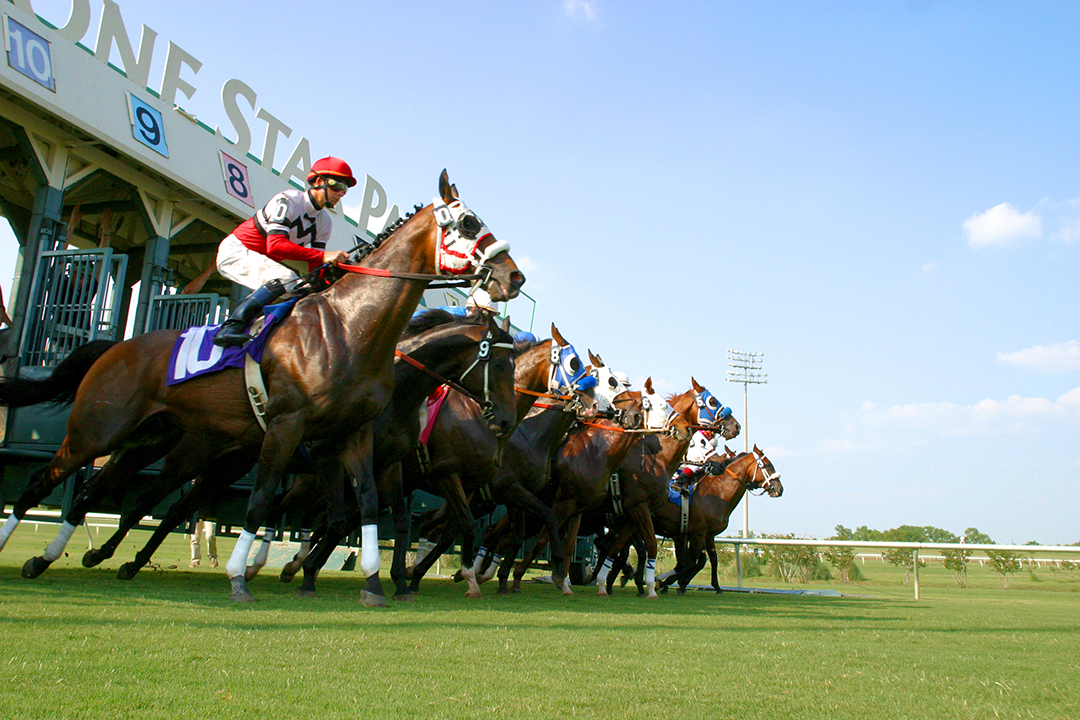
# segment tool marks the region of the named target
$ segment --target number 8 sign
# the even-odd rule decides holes
[[[169,157],[166,141],[163,121],[161,113],[133,94],[129,92],[129,109],[133,135],[136,140],[167,158]]]
[[[225,184],[225,188],[227,193],[253,208],[255,207],[251,192],[247,167],[221,150],[220,156]]]

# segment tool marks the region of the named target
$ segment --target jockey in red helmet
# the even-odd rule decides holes
[[[348,164],[339,158],[325,157],[313,163],[307,176],[308,188],[304,190],[291,188],[275,195],[252,217],[242,223],[218,246],[217,267],[222,276],[239,284],[257,289],[241,302],[221,327],[213,341],[218,346],[242,345],[251,339],[246,332],[247,325],[260,315],[264,307],[287,292],[284,284],[297,280],[299,276],[281,262],[287,260],[306,261],[310,271],[325,263],[337,264],[347,258],[346,252],[325,250],[331,231],[330,211],[357,182]]]

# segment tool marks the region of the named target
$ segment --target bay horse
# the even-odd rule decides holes
[[[495,438],[506,435],[516,422],[515,371],[514,357],[526,349],[508,333],[508,319],[501,328],[489,327],[487,339],[480,339],[480,356],[474,349],[471,355],[451,357],[446,349],[433,348],[422,355],[419,348],[405,349],[408,355],[428,366],[426,371],[407,361],[399,362],[395,372],[397,380],[392,401],[376,420],[374,426],[374,470],[381,507],[390,507],[395,527],[394,554],[390,575],[396,588],[395,599],[408,599],[411,594],[406,578],[406,553],[411,543],[411,513],[402,484],[401,461],[416,449],[422,430],[419,419],[420,406],[448,375],[461,377],[453,394],[466,398],[480,409],[480,419],[487,433]],[[346,531],[362,522],[361,508],[353,507],[344,531],[326,528],[307,556],[289,564],[282,572],[282,581],[289,581],[299,565],[304,568],[304,580],[297,593],[302,596],[314,596],[316,576]],[[498,413],[498,422],[492,423],[489,416],[493,411]],[[433,313],[448,315],[444,310],[426,312],[422,319]],[[499,408],[484,410],[485,404]]]
[[[664,588],[677,583],[679,594],[684,594],[688,584],[704,566],[708,549],[713,543],[713,539],[727,528],[730,515],[747,491],[759,489],[771,497],[781,497],[783,490],[780,475],[764,452],[755,445],[750,453],[737,453],[733,459],[723,461],[705,474],[698,483],[692,500],[686,530],[681,529],[681,512],[679,507],[667,500],[653,512],[653,520],[658,534],[676,539],[676,568],[660,578],[659,582]],[[712,579],[715,591],[721,592],[715,570]]]
[[[28,511],[71,474],[97,457],[112,456],[94,482],[112,482],[107,476],[142,470],[148,454],[168,452],[162,474],[183,482],[198,475],[220,457],[240,451],[258,450],[258,474],[249,499],[244,528],[226,565],[234,601],[253,601],[244,578],[248,553],[269,509],[287,463],[302,440],[325,440],[340,443],[369,505],[374,490],[370,464],[370,423],[389,401],[393,382],[393,352],[398,339],[427,286],[443,268],[458,272],[482,270],[479,283],[496,302],[515,297],[526,279],[510,256],[508,243],[500,242],[460,201],[444,170],[439,179],[439,196],[395,228],[366,259],[327,290],[302,298],[269,339],[260,366],[268,391],[264,430],[252,412],[240,369],[229,369],[170,386],[166,384],[168,361],[179,331],[154,331],[110,347],[90,368],[76,392],[64,442],[48,466],[34,475],[0,532],[0,549]],[[59,557],[76,526],[66,521],[40,561],[46,565]],[[160,437],[167,436],[182,446],[187,441],[201,452],[179,452]],[[155,441],[154,453],[139,447],[150,438]]]
[[[446,377],[457,378],[457,388],[474,396],[487,410],[488,431],[506,431],[513,419],[513,340],[507,331],[508,321],[500,328],[490,316],[460,318],[438,308],[415,314],[396,349],[395,384],[391,401],[375,422],[375,470],[381,506],[390,506],[399,544],[407,548],[411,517],[398,484],[385,480],[386,467],[393,463],[392,456],[411,448],[408,437],[418,435],[418,408],[423,399]],[[224,478],[220,473],[200,479],[190,491],[172,507],[134,561],[123,564],[117,575],[128,580],[149,562],[155,550],[171,531],[204,504],[206,497],[224,491],[232,481],[250,469],[250,465]],[[334,476],[312,483],[298,482],[285,496],[285,506],[303,508],[315,499],[325,501],[328,508],[351,498],[338,491],[344,478]],[[91,566],[110,556],[128,528],[162,499],[159,492],[138,505],[130,522],[121,521],[121,528],[100,548],[87,552],[83,565]],[[390,575],[398,575],[398,595],[403,591],[404,549]],[[367,588],[360,594],[364,604],[381,605],[382,595]],[[327,532],[334,534],[335,542],[350,528],[330,523]],[[334,447],[311,449],[316,462],[328,451],[334,452]],[[255,574],[250,567],[245,574],[250,581]],[[166,494],[175,488],[162,488]]]
[[[650,378],[646,380],[644,396],[648,414],[647,425],[665,430],[659,436],[659,447],[654,448],[644,443],[634,446],[618,469],[618,499],[609,494],[600,511],[612,519],[607,557],[597,569],[598,594],[606,595],[608,591],[606,578],[625,545],[636,532],[645,552],[645,594],[650,598],[656,598],[655,581],[655,565],[658,551],[650,508],[661,500],[654,491],[656,483],[665,483],[683,460],[694,429],[711,429],[727,439],[737,436],[741,428],[731,411],[716,400],[712,394],[692,377],[690,390],[663,399],[654,391]]]
[[[533,417],[543,413],[550,422],[571,424],[578,415],[595,415],[594,385],[575,349],[552,323],[552,338],[540,343],[516,360],[515,385],[519,394],[517,424],[513,433],[496,447],[489,442],[478,442],[474,405],[456,398],[454,404],[444,407],[437,418],[428,445],[430,466],[422,469],[416,456],[407,457],[403,465],[407,487],[418,487],[443,497],[446,503],[429,523],[428,537],[438,537],[434,549],[418,558],[412,571],[411,589],[417,590],[424,575],[458,535],[462,536],[462,569],[467,572],[474,564],[475,522],[469,500],[477,493],[488,494],[492,485],[523,451],[548,459],[562,432],[556,429],[554,442],[545,441],[546,435],[536,429]],[[551,520],[548,507],[522,487],[511,491],[521,506],[545,520]],[[547,461],[533,467],[542,479],[548,476]],[[470,586],[465,596],[476,599],[481,596],[479,589]]]
[[[551,507],[557,522],[557,532],[543,528],[535,544],[513,571],[512,592],[520,592],[521,580],[538,553],[551,541],[561,541],[564,548],[576,542],[581,515],[602,502],[607,492],[607,480],[632,447],[643,435],[632,432],[640,428],[643,420],[642,396],[640,391],[625,390],[614,397],[613,404],[622,411],[618,422],[609,420],[581,421],[570,431],[553,456],[551,474]],[[568,577],[569,558],[557,564],[553,558],[553,583],[566,595],[573,595]],[[504,585],[510,574],[514,553],[506,552],[507,560],[499,570],[500,584]]]

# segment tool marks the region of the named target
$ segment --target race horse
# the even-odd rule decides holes
[[[489,315],[462,319],[438,308],[415,314],[396,349],[395,382],[392,399],[376,421],[374,468],[381,507],[390,507],[396,530],[395,555],[391,573],[399,598],[407,594],[404,578],[404,548],[408,546],[411,516],[400,487],[400,475],[395,483],[392,466],[414,445],[418,431],[418,410],[424,398],[442,382],[453,383],[457,390],[475,399],[482,408],[489,432],[506,432],[512,422],[514,406],[513,383],[513,339],[507,331],[508,321],[500,328]],[[145,565],[168,534],[205,503],[206,498],[224,491],[237,476],[205,476],[171,509],[133,561],[123,565],[117,573],[123,579],[130,579]],[[303,514],[291,512],[293,508],[306,509],[323,501],[326,507],[324,532],[339,540],[350,528],[330,522],[331,509],[351,499],[341,492],[343,478],[339,475],[307,482],[305,474],[284,497],[282,502],[290,511],[290,519]],[[90,567],[111,556],[127,529],[173,488],[161,488],[133,511],[130,518],[122,518],[119,530],[101,547],[87,552],[83,564]],[[383,595],[366,589],[361,596],[365,604],[380,606]],[[335,448],[310,448],[308,455],[316,460]],[[255,573],[250,566],[245,574],[250,581]]]
[[[704,566],[707,552],[714,546],[714,538],[727,528],[730,515],[747,492],[759,490],[773,498],[782,496],[783,488],[779,474],[765,453],[755,445],[750,453],[738,453],[731,459],[707,465],[710,469],[696,485],[689,507],[689,514],[685,521],[678,506],[666,500],[652,514],[657,534],[675,539],[676,557],[676,568],[660,577],[658,582],[663,589],[678,583],[678,593],[683,595],[688,584]],[[717,592],[721,592],[714,564],[711,583]]]
[[[435,422],[429,442],[426,467],[422,467],[417,456],[409,456],[403,465],[407,487],[417,487],[443,497],[446,502],[428,523],[427,537],[437,538],[433,549],[418,558],[412,570],[411,589],[417,590],[424,575],[458,535],[462,537],[462,565],[464,577],[474,563],[475,515],[469,502],[478,496],[490,498],[496,493],[549,523],[554,521],[549,508],[523,486],[506,487],[498,480],[505,477],[509,468],[518,467],[522,453],[543,459],[535,463],[533,481],[542,485],[549,475],[549,457],[565,431],[578,416],[593,416],[596,412],[593,382],[575,349],[552,323],[552,338],[539,343],[516,360],[515,384],[519,397],[517,422],[514,432],[496,446],[479,433],[474,403],[455,398],[453,404],[443,408]],[[479,598],[481,592],[470,584],[466,597]],[[539,430],[537,423],[561,426],[548,432]],[[554,547],[553,554],[561,557],[561,547]]]
[[[26,513],[67,477],[100,456],[111,458],[90,483],[113,484],[111,476],[128,477],[165,454],[162,474],[178,485],[199,475],[220,457],[257,450],[258,472],[248,503],[244,526],[226,567],[234,601],[253,601],[245,577],[248,553],[270,507],[286,466],[302,440],[324,440],[338,444],[365,506],[371,508],[375,492],[371,464],[371,422],[389,401],[393,387],[394,347],[427,286],[444,273],[480,272],[471,276],[497,302],[515,297],[526,279],[509,254],[509,244],[498,240],[462,202],[444,170],[439,179],[439,196],[395,228],[359,265],[344,265],[347,274],[324,291],[301,298],[268,341],[259,366],[268,392],[263,426],[253,412],[240,369],[228,369],[168,386],[169,358],[180,332],[155,330],[108,348],[88,370],[76,393],[62,446],[47,466],[35,474],[0,531],[0,549]],[[38,574],[59,556],[81,518],[67,520],[42,557],[29,561],[24,575]],[[363,531],[374,530],[375,506]]]
[[[607,556],[597,570],[598,594],[607,594],[606,578],[625,544],[636,535],[645,553],[645,595],[655,599],[655,565],[658,551],[650,507],[660,501],[655,490],[658,484],[665,486],[672,474],[684,460],[693,430],[701,429],[713,430],[726,440],[736,437],[742,429],[733,414],[692,377],[690,390],[663,399],[652,389],[651,378],[646,380],[644,393],[648,426],[662,428],[657,448],[644,443],[634,446],[611,479],[608,496],[600,510],[610,521],[611,530]]]

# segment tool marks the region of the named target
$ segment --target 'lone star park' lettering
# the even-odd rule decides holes
[[[119,5],[113,0],[102,0],[101,20],[94,51],[95,59],[107,64],[113,48],[118,52],[126,77],[141,88],[147,88],[157,35],[156,31],[143,24],[137,55],[124,24]],[[249,86],[239,79],[230,79],[223,84],[221,98],[222,106],[236,134],[234,149],[240,157],[249,153],[252,139],[251,130],[238,102],[241,97],[256,111],[256,118],[267,123],[260,164],[267,169],[272,169],[279,136],[288,138],[293,131],[264,108],[257,106],[257,93]],[[181,74],[186,66],[194,76],[201,68],[203,63],[169,40],[163,75],[158,96],[167,106],[175,105],[178,91],[190,100],[197,91],[196,87],[182,78]],[[78,44],[89,30],[91,19],[90,0],[71,0],[71,11],[66,24],[57,30],[66,40]],[[386,195],[381,185],[367,175],[358,227],[367,230],[369,220],[382,217],[386,210]],[[307,137],[301,137],[279,173],[284,180],[295,179],[303,185],[311,160]],[[15,6],[36,17],[31,0],[11,0]],[[393,222],[397,213],[392,211],[385,224]],[[218,126],[214,133],[229,141]]]

